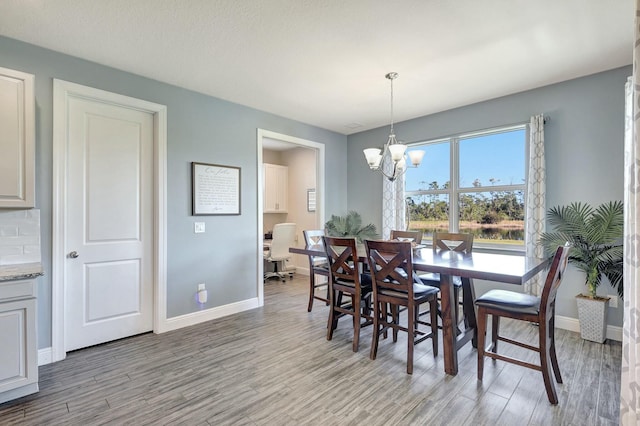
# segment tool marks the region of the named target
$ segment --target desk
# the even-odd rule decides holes
[[[452,308],[453,292],[452,276],[471,279],[475,278],[512,284],[521,285],[541,271],[548,265],[546,260],[526,258],[521,256],[517,256],[482,253],[473,253],[466,255],[460,253],[448,251],[444,252],[435,252],[430,248],[414,249],[413,265],[415,270],[440,274],[441,305],[443,328],[443,345],[445,373],[455,376],[458,372],[457,350],[472,339],[469,332],[458,337],[455,331],[455,313]],[[303,248],[290,247],[289,253],[318,256],[325,256],[324,249],[320,244]],[[475,307],[470,300],[465,308],[472,318],[473,323],[475,318]],[[357,246],[358,254],[361,261],[366,261],[365,247]],[[475,323],[471,325],[475,332]]]

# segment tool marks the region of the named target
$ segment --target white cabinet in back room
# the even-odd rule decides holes
[[[288,205],[288,168],[285,166],[264,163],[264,177],[263,181],[264,185],[263,192],[263,213],[287,213]]]
[[[34,75],[0,67],[0,208],[34,208],[35,162],[35,126],[34,93]]]

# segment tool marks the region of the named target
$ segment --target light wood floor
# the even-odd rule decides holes
[[[371,327],[364,330],[359,353],[351,352],[352,329],[349,320],[341,320],[332,342],[324,338],[328,307],[317,301],[311,314],[306,312],[308,277],[300,276],[284,284],[273,280],[265,288],[265,307],[161,335],[146,334],[70,353],[65,361],[40,367],[40,390],[38,394],[0,405],[0,424],[93,425],[101,424],[276,425],[403,425],[407,424],[482,425],[618,425],[621,347],[617,341],[602,345],[584,341],[575,333],[559,330],[556,334],[560,366],[564,381],[558,388],[559,406],[549,406],[540,374],[518,366],[486,360],[484,382],[476,381],[476,353],[469,344],[459,352],[460,372],[455,378],[444,374],[442,356],[433,359],[430,340],[416,346],[413,376],[406,374],[405,335],[394,345],[389,338],[381,341],[377,360],[368,359]],[[534,325],[505,321],[501,325],[518,337],[535,339],[537,331]],[[524,349],[507,350],[507,345],[501,345],[507,354],[522,356]]]

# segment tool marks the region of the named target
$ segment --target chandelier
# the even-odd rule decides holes
[[[378,148],[368,148],[363,150],[367,162],[371,170],[378,171],[382,173],[389,181],[394,181],[406,171],[408,161],[411,167],[418,167],[420,164],[424,155],[424,151],[418,150],[414,150],[407,153],[407,145],[397,141],[394,131],[393,112],[393,80],[399,76],[396,72],[390,72],[384,76],[390,80],[391,90],[391,117],[390,132],[388,140],[382,149]]]

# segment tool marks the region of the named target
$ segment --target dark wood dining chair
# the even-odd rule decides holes
[[[551,369],[557,382],[562,383],[555,347],[555,302],[557,290],[563,278],[571,245],[567,243],[557,249],[549,270],[542,293],[540,297],[504,290],[491,290],[476,300],[478,323],[478,367],[477,374],[478,380],[483,380],[484,356],[489,357],[536,370],[541,371],[547,395],[551,404],[558,405],[558,399],[554,383],[551,376]],[[537,347],[499,335],[499,324],[502,317],[534,323],[538,324],[539,343]],[[539,366],[519,359],[498,354],[498,340],[537,352],[540,360]],[[485,349],[485,344],[488,314],[492,316],[492,338],[491,345]]]
[[[314,299],[322,301],[327,305],[329,304],[329,265],[326,257],[320,256],[313,256],[309,255],[309,265],[310,287],[308,306],[308,312],[312,311]],[[324,235],[324,230],[303,230],[303,234],[306,246],[321,246],[323,243],[322,238]],[[319,288],[326,288],[326,297],[322,297],[315,292]],[[316,275],[327,277],[326,281],[320,282],[316,282]]]
[[[330,308],[327,329],[327,340],[332,340],[334,331],[337,327],[339,319],[345,316],[351,316],[353,320],[354,335],[353,340],[353,351],[357,353],[359,346],[360,328],[372,324],[371,307],[371,279],[369,274],[362,274],[357,249],[355,238],[347,238],[323,236],[323,242],[329,265],[329,292]],[[349,304],[342,300],[345,295],[351,299]]]
[[[380,241],[367,241],[365,244],[368,262],[372,273],[372,280],[374,313],[373,317],[374,327],[370,356],[372,360],[376,359],[380,333],[385,333],[388,328],[393,329],[393,341],[397,342],[397,331],[407,332],[407,373],[412,374],[413,370],[414,346],[431,337],[434,357],[438,355],[438,333],[436,313],[438,288],[421,284],[418,278],[413,274],[412,248],[410,242]],[[429,303],[431,314],[430,331],[426,332],[419,329],[420,325],[428,324],[419,320],[418,313],[419,306],[424,303]],[[407,326],[401,326],[399,312],[401,306],[406,308]],[[387,306],[391,307],[391,315],[388,315]]]
[[[413,245],[421,244],[423,235],[423,232],[419,230],[406,231],[400,230],[391,230],[390,235],[390,240],[409,241],[416,244]]]
[[[469,309],[472,305],[475,298],[473,284],[470,278],[451,277],[454,288],[453,308],[456,316],[456,325],[460,325],[460,294],[462,291],[463,301],[463,318],[465,322],[465,330],[475,326],[475,316],[473,309]],[[466,254],[472,253],[474,235],[470,233],[443,233],[437,232],[433,234],[433,251],[439,253],[450,251]],[[440,276],[436,273],[425,273],[418,275],[424,284],[434,286],[440,288]]]

